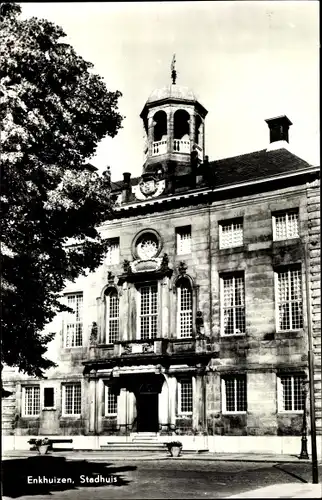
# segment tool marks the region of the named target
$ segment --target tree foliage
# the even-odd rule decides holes
[[[35,18],[24,20],[20,17],[20,5],[4,2],[0,7],[0,70],[1,204],[2,216],[1,233],[2,263],[2,339],[1,362],[18,368],[31,375],[42,376],[44,370],[54,365],[45,356],[47,345],[53,336],[40,333],[57,312],[65,309],[58,298],[67,280],[72,280],[87,270],[94,270],[101,262],[105,247],[96,228],[111,213],[110,192],[110,178],[108,170],[100,176],[87,160],[94,154],[99,141],[107,135],[114,137],[121,125],[122,118],[118,111],[119,91],[110,92],[101,77],[94,73],[92,64],[82,59],[71,46],[63,41],[65,34],[61,28],[46,20]],[[78,244],[71,246],[66,245],[71,240]]]

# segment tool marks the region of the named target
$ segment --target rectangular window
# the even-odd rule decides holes
[[[111,291],[106,297],[106,308],[107,320],[106,324],[107,332],[107,343],[113,343],[119,339],[119,299],[116,291]]]
[[[304,375],[287,375],[278,377],[278,395],[279,411],[290,412],[302,411],[304,402],[302,389],[303,383],[305,379]]]
[[[290,210],[288,211],[280,212],[273,214],[272,218],[273,228],[273,238],[275,241],[280,240],[284,240],[299,237],[299,215],[298,210]]]
[[[183,283],[178,286],[178,311],[179,315],[178,319],[179,327],[179,337],[192,337],[192,292],[189,283]]]
[[[186,227],[181,227],[176,229],[177,247],[177,254],[179,255],[190,254],[191,252],[191,226],[184,226]]]
[[[83,293],[74,293],[72,294],[67,294],[67,305],[74,311],[66,314],[65,337],[65,348],[73,347],[77,347],[82,346],[83,342]]]
[[[54,388],[50,387],[46,387],[45,389],[44,387],[44,408],[53,408],[54,406]]]
[[[219,249],[230,248],[235,247],[243,245],[243,220],[240,218],[228,221],[224,221],[219,224]]]
[[[114,239],[109,239],[107,242],[106,263],[108,265],[115,265],[119,263],[120,252],[119,239],[120,238],[112,238]]]
[[[23,388],[23,416],[38,416],[40,413],[40,386],[28,386]]]
[[[75,384],[69,384],[63,385],[63,415],[66,416],[72,415],[77,416],[81,416],[81,386],[80,382]]]
[[[140,305],[139,326],[141,339],[151,339],[157,337],[158,305],[158,296],[157,285],[156,284],[152,285],[139,287]]]
[[[178,398],[178,413],[182,414],[183,413],[187,414],[191,414],[193,410],[193,395],[192,378],[188,379],[185,379],[178,381],[178,393],[179,391]]]
[[[237,376],[228,376],[222,378],[222,408],[224,413],[232,413],[247,412],[247,398],[246,379],[246,375],[239,375]]]
[[[224,276],[221,277],[221,321],[222,325],[221,327],[222,335],[230,335],[245,334],[245,297],[244,276],[241,272],[236,274]]]
[[[117,415],[117,395],[112,392],[110,387],[106,385],[105,386],[105,416],[116,415]]]
[[[279,331],[287,330],[291,330],[303,328],[302,305],[302,281],[301,270],[299,266],[294,266],[287,268],[275,271],[277,305],[277,312],[278,316],[277,321],[277,326]]]

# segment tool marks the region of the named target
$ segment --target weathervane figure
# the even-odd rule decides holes
[[[174,84],[176,83],[177,73],[175,69],[175,64],[176,62],[175,55],[174,53],[171,65],[171,73],[172,83]]]

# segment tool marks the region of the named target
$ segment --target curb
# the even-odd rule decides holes
[[[103,456],[101,453],[96,455],[95,453],[83,454],[81,450],[77,451],[76,450],[71,454],[65,454],[56,452],[48,454],[48,456],[57,457],[63,457],[67,460],[92,460],[106,462],[107,460],[126,461],[141,461],[170,460],[219,461],[224,462],[230,461],[233,462],[248,462],[271,463],[311,463],[311,459],[300,459],[297,457],[287,456],[283,457],[279,456],[259,456],[254,455],[250,457],[244,456],[234,456],[227,454],[229,456],[217,455],[219,456],[202,454],[185,454],[179,457],[174,458],[170,456],[151,454],[147,455],[137,456],[105,454]],[[37,454],[31,454],[27,452],[15,453],[11,452],[3,453],[2,459],[27,458],[38,456]]]

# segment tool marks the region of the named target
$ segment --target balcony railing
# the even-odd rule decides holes
[[[153,142],[153,146],[152,153],[154,156],[164,154],[167,152],[167,141],[165,140],[161,141],[159,141]]]
[[[190,140],[184,140],[174,139],[173,144],[173,150],[174,152],[185,153],[190,153]]]

